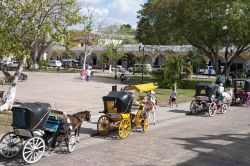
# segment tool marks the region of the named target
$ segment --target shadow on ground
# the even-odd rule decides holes
[[[201,137],[191,138],[172,138],[172,139],[181,141],[180,145],[184,147],[187,150],[195,153],[197,157],[191,159],[182,163],[178,164],[178,166],[195,165],[202,165],[213,166],[218,165],[222,166],[235,165],[250,165],[250,160],[249,156],[250,152],[250,134],[222,134],[220,135],[206,135]]]

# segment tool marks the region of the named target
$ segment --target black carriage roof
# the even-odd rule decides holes
[[[196,87],[200,87],[209,88],[216,88],[219,86],[215,84],[202,83],[200,83],[196,85]]]
[[[34,116],[38,118],[41,117],[42,117],[47,113],[51,111],[51,105],[47,103],[44,103],[37,102],[33,103],[25,103],[21,106],[18,108],[23,108],[27,109],[34,114]]]
[[[103,97],[103,100],[113,100],[117,99],[126,104],[129,102],[128,99],[130,100],[132,95],[133,94],[129,92],[117,91],[110,91],[108,95]]]

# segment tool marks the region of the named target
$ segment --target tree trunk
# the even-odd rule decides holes
[[[11,110],[11,109],[13,105],[16,94],[16,86],[18,79],[18,77],[23,70],[23,66],[26,61],[26,57],[24,57],[23,61],[19,66],[17,70],[14,75],[14,78],[10,85],[7,93],[6,94],[3,99],[3,102],[0,106],[0,112],[2,113],[6,111]]]

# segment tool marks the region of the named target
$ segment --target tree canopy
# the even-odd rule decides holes
[[[218,60],[219,52],[223,51],[225,62],[227,62],[227,66],[231,65],[233,60],[239,56],[242,53],[250,48],[250,1],[242,0],[222,0],[218,1],[210,0],[163,0],[149,0],[138,13],[139,23],[138,21],[137,39],[145,44],[157,44],[161,45],[170,44],[190,44],[199,50],[210,59],[217,73],[221,70],[219,70]]]

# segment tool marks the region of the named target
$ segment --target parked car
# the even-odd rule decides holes
[[[19,64],[18,61],[12,61],[10,65],[11,65],[12,68],[17,68]]]
[[[130,67],[128,69],[129,72],[133,72],[135,69],[135,72],[142,72],[139,70],[142,70],[143,65],[145,69],[146,67],[146,71],[147,70],[151,72],[152,71],[152,67],[151,64],[135,64]]]
[[[57,60],[51,60],[49,64],[50,67],[61,67],[62,65],[61,61]]]
[[[112,71],[116,71],[115,70],[119,72],[121,72],[125,71],[124,67],[120,65],[116,65],[116,67],[114,67],[113,66]]]
[[[152,67],[152,71],[158,71],[162,69],[161,65],[155,65]]]

